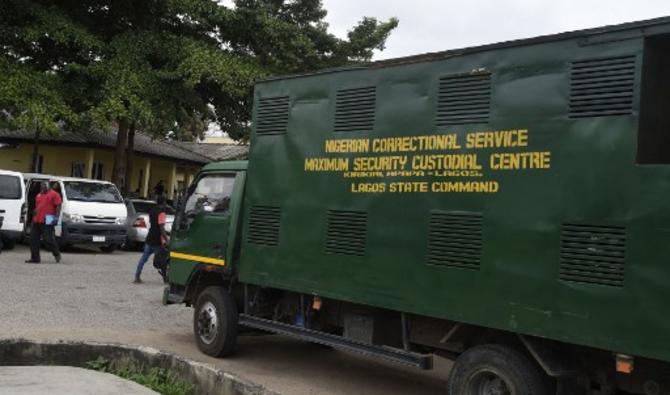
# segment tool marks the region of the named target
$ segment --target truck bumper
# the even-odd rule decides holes
[[[67,224],[63,223],[60,240],[62,244],[97,245],[122,245],[126,240],[126,230],[125,225],[102,225],[80,224]]]

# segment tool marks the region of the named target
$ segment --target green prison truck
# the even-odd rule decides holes
[[[670,394],[670,17],[654,20],[390,60],[306,74],[267,79],[256,84],[249,162],[210,163],[195,179],[179,211],[170,245],[169,282],[163,302],[194,305],[193,323],[196,343],[205,354],[225,357],[233,352],[238,334],[259,331],[284,335],[421,368],[431,368],[433,354],[454,359],[447,390],[452,394]]]

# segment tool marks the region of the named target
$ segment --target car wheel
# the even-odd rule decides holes
[[[56,241],[60,250],[65,250],[69,249],[72,245],[68,243],[67,243],[66,239],[59,237],[58,238],[57,236]]]
[[[14,249],[16,244],[16,240],[12,239],[3,239],[3,245],[4,249],[9,250],[10,250]]]
[[[478,395],[499,394],[522,395],[549,395],[548,378],[535,362],[518,351],[506,345],[487,345],[477,346],[464,352],[456,361],[449,376],[448,387],[448,395]]]
[[[117,246],[115,245],[108,245],[106,246],[101,246],[100,249],[102,252],[107,253],[113,253],[117,248]]]
[[[235,349],[238,331],[238,319],[239,319],[237,307],[233,299],[230,295],[224,288],[217,286],[209,286],[198,297],[195,305],[193,323],[195,339],[199,349],[205,354],[216,357],[223,357],[231,355]]]

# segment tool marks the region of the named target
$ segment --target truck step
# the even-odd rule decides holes
[[[392,362],[424,369],[432,369],[433,365],[433,357],[429,354],[421,354],[385,346],[379,346],[348,339],[341,336],[330,334],[288,324],[256,317],[245,314],[240,314],[239,319],[239,324],[248,327],[274,333],[288,336],[311,342],[333,347],[347,351],[354,352],[378,358]]]

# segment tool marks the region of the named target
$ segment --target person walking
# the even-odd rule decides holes
[[[158,197],[164,195],[165,189],[164,181],[161,178],[154,188],[154,195],[156,200],[158,200]]]
[[[48,185],[45,181],[40,184],[40,191],[35,198],[35,209],[33,215],[33,220],[31,226],[31,235],[30,240],[31,258],[25,262],[37,264],[41,262],[40,251],[42,241],[50,252],[51,251],[57,263],[61,261],[61,254],[57,243],[55,239],[55,226],[57,225],[62,203],[61,195]]]
[[[152,208],[149,213],[149,219],[150,225],[142,255],[137,265],[135,275],[134,283],[142,283],[141,276],[143,268],[148,259],[154,254],[158,254],[167,244],[169,240],[165,226],[167,219],[166,206],[166,201],[165,196],[159,195],[157,198],[157,203],[156,207]]]

